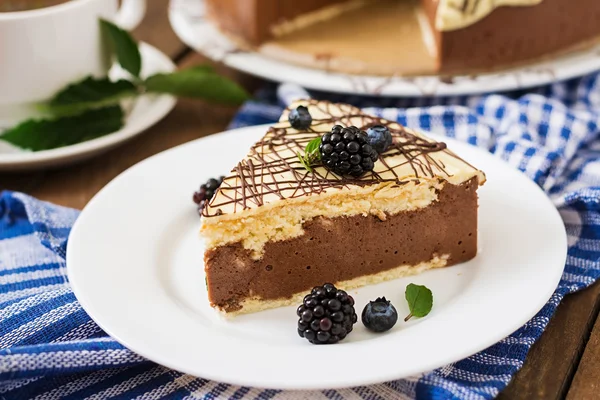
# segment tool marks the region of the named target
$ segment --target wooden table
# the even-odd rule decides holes
[[[81,209],[105,185],[124,170],[146,158],[171,147],[223,130],[234,115],[235,109],[194,101],[181,100],[171,114],[145,133],[124,145],[105,154],[80,164],[54,170],[26,173],[0,174],[0,190],[7,189],[25,192],[38,198],[62,205]],[[600,393],[596,391],[600,386],[600,321],[598,317],[600,306],[600,282],[587,289],[566,298],[540,340],[534,345],[522,369],[499,398],[506,399],[589,399],[600,398]],[[168,0],[151,0],[149,4],[147,16],[142,26],[134,32],[136,37],[157,47],[169,55],[180,67],[208,61],[182,44],[172,31],[167,18]],[[250,90],[261,84],[256,80],[219,66],[219,70],[240,82]]]

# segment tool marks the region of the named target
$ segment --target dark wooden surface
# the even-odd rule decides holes
[[[23,173],[0,173],[0,190],[7,189],[22,191],[44,200],[63,205],[80,209],[107,183],[127,168],[148,157],[171,147],[224,130],[235,112],[234,108],[217,106],[198,101],[180,100],[174,110],[162,121],[137,138],[103,155],[76,165],[68,166],[61,169]],[[586,290],[567,297],[552,320],[548,329],[533,347],[522,369],[504,392],[500,394],[500,399],[600,399],[600,320],[598,316],[600,305],[600,283]],[[167,18],[168,0],[150,0],[147,15],[142,25],[134,33],[136,37],[157,47],[167,54],[181,67],[209,61],[189,49],[173,34]],[[250,89],[260,84],[257,80],[218,65],[220,71],[237,80]]]

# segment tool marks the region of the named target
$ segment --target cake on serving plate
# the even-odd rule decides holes
[[[434,141],[396,123],[368,115],[350,105],[309,100],[295,103],[234,168],[202,211],[201,233],[206,243],[205,266],[209,299],[212,306],[230,315],[253,312],[295,303],[308,290],[329,281],[340,288],[349,289],[467,261],[477,254],[477,189],[485,180],[485,175],[449,150],[444,143]],[[387,142],[378,155],[377,145],[366,141],[365,130],[387,133]],[[311,167],[302,156],[317,139],[321,161]],[[304,110],[309,117],[299,129],[293,128],[289,118],[290,111]]]
[[[305,65],[353,73],[387,74],[465,73],[501,68],[588,46],[596,42],[600,32],[600,1],[594,0],[306,0],[302,1],[282,0],[206,0],[208,16],[226,33],[246,45],[258,47],[268,55]]]

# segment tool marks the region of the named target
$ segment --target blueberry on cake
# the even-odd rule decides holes
[[[477,188],[485,182],[485,175],[448,149],[445,143],[435,141],[397,123],[366,114],[354,106],[307,99],[293,104],[281,118],[232,170],[203,209],[201,233],[205,241],[205,266],[209,301],[213,307],[229,315],[254,312],[297,303],[307,291],[329,281],[340,289],[346,290],[465,262],[477,255]]]

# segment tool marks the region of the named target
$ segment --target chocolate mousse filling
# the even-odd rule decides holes
[[[242,309],[244,300],[254,298],[273,300],[286,299],[327,282],[335,283],[384,272],[403,265],[412,266],[429,261],[437,257],[447,257],[446,267],[475,258],[477,251],[477,194],[478,182],[476,177],[459,185],[445,184],[438,194],[438,200],[421,209],[388,215],[384,221],[374,215],[329,218],[320,217],[307,222],[303,225],[305,233],[301,237],[265,244],[263,257],[259,260],[253,260],[250,250],[245,250],[240,242],[219,247],[206,251],[205,258],[210,304],[230,313]]]

